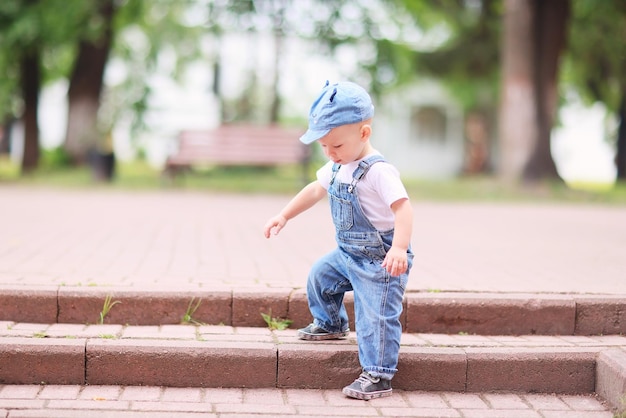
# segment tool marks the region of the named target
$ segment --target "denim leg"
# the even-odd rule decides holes
[[[307,284],[307,293],[309,308],[314,320],[314,324],[330,332],[336,332],[343,331],[348,329],[348,316],[343,301],[344,295],[346,291],[351,291],[352,287],[346,276],[346,265],[345,256],[342,256],[339,250],[335,250],[318,260],[312,267]]]
[[[375,376],[391,380],[397,371],[397,367],[402,329],[400,318],[402,311],[402,302],[408,278],[407,274],[397,277],[391,277],[379,266],[365,265],[363,271],[355,272],[356,278],[351,281],[354,288],[356,329],[358,341],[360,363],[363,369]]]

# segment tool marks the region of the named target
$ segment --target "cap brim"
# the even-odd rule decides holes
[[[322,130],[313,130],[309,129],[300,137],[300,141],[305,144],[310,144],[318,140],[326,135],[330,132],[330,129]]]

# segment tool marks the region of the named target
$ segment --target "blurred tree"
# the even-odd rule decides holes
[[[569,0],[556,0],[547,2],[539,0],[441,0],[434,2],[403,0],[403,5],[420,27],[427,28],[443,25],[448,34],[446,42],[431,51],[416,51],[416,72],[438,77],[462,103],[466,111],[466,131],[469,155],[476,142],[471,136],[481,137],[490,131],[491,121],[495,120],[496,109],[499,105],[499,173],[503,178],[531,181],[558,176],[550,150],[550,132],[554,123],[557,106],[558,65],[565,46]],[[502,99],[497,100],[499,89]]]
[[[147,76],[162,51],[170,46],[176,58],[175,70],[177,76],[189,58],[198,56],[199,45],[194,37],[198,33],[184,21],[191,5],[187,2],[155,2],[140,0],[85,0],[68,2],[64,0],[3,0],[0,4],[0,71],[7,76],[0,79],[0,119],[6,121],[21,117],[25,124],[25,140],[22,167],[25,172],[37,167],[39,151],[39,130],[37,124],[38,96],[43,85],[59,78],[70,78],[68,95],[69,109],[65,147],[75,163],[85,162],[87,150],[98,146],[115,116],[107,115],[109,126],[104,130],[99,128],[104,69],[109,61],[111,46],[116,45],[113,56],[126,62],[131,69],[116,89],[125,93],[106,110],[117,115],[125,109],[131,108],[136,116],[136,127],[141,125],[141,118],[150,91]],[[140,46],[145,50],[138,51],[138,47],[125,39],[128,30],[143,33],[148,41]]]
[[[415,26],[422,32],[422,38],[437,37],[445,39],[438,43],[431,41],[421,41],[425,45],[420,45],[416,42],[404,42],[410,51],[410,65],[393,65],[399,55],[403,61],[408,52],[398,50],[399,44],[379,48],[384,61],[407,74],[399,74],[396,82],[403,83],[417,76],[435,78],[445,85],[462,106],[466,114],[465,123],[465,174],[476,174],[488,172],[492,168],[489,153],[493,146],[492,135],[497,117],[499,76],[502,0],[465,1],[459,0],[420,1],[404,0],[399,2],[395,0],[391,4],[401,4],[412,18]]]
[[[566,82],[573,84],[589,102],[600,101],[606,105],[607,109],[615,114],[619,124],[615,137],[617,178],[622,180],[626,179],[626,2],[619,1],[576,0],[573,2],[572,23],[569,33],[570,39],[568,52],[566,56],[564,77]]]
[[[500,150],[499,173],[504,179],[515,180],[535,181],[546,178],[559,178],[550,149],[550,133],[555,121],[558,104],[558,84],[559,62],[565,46],[570,5],[569,0],[504,0],[504,21],[502,45],[502,94],[499,124],[500,128]]]
[[[113,31],[112,27],[115,10],[115,0],[96,0],[93,4],[93,13],[85,16],[81,26],[90,30],[77,39],[78,51],[70,78],[68,94],[68,114],[66,136],[64,147],[73,162],[82,163],[86,161],[88,151],[95,149],[102,134],[97,128],[97,118],[103,84],[104,69],[107,62],[112,43]]]
[[[23,173],[31,171],[37,167],[39,159],[39,144],[38,113],[39,93],[42,85],[48,80],[63,71],[67,64],[67,48],[66,39],[75,29],[71,22],[75,16],[82,12],[82,3],[78,2],[67,3],[61,0],[5,0],[0,5],[0,72],[5,75],[0,81],[0,110],[2,121],[8,121],[21,118],[24,125],[24,137],[23,152],[20,166]]]
[[[62,0],[5,0],[0,5],[0,69],[9,76],[0,81],[0,89],[4,92],[0,104],[3,119],[7,120],[22,118],[24,125],[24,150],[21,164],[22,172],[27,172],[36,168],[39,160],[39,138],[38,117],[39,95],[41,89],[47,82],[67,74],[72,61],[74,41],[82,36],[86,30],[83,25],[96,0],[89,0],[68,3]]]
[[[102,132],[108,132],[123,114],[131,119],[131,139],[138,133],[149,128],[146,124],[144,118],[153,90],[153,79],[158,67],[175,81],[180,80],[189,63],[201,57],[205,43],[203,25],[206,13],[206,1],[171,1],[121,0],[113,22],[113,45],[107,64],[115,68],[115,76],[103,92],[103,102],[99,110],[98,121]]]

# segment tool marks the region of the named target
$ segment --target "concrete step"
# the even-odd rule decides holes
[[[295,330],[271,331],[266,328],[248,327],[180,325],[145,326],[16,323],[0,321],[0,384],[110,385],[192,387],[322,389],[338,389],[350,383],[360,373],[355,334],[344,340],[323,342],[300,341]],[[584,394],[597,393],[617,406],[626,390],[626,336],[483,336],[404,333],[402,338],[399,371],[394,380],[394,388],[407,391],[489,392],[494,391],[533,393]]]
[[[117,287],[25,287],[0,285],[0,320],[26,322],[90,324],[98,323],[106,297],[111,297],[111,302],[117,302],[104,317],[104,324],[150,325],[179,324],[189,309],[199,304],[191,317],[195,320],[208,324],[220,324],[241,327],[265,327],[261,313],[292,320],[292,328],[305,327],[311,320],[304,289],[280,288],[208,288],[201,291],[178,289],[140,290]],[[613,335],[626,334],[626,296],[604,295],[517,294],[497,293],[431,293],[409,292],[405,296],[402,323],[405,332],[496,335]],[[345,302],[351,318],[353,310],[352,294],[347,294]]]

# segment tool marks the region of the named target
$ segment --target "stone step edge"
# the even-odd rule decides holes
[[[311,321],[305,290],[288,288],[228,289],[223,288],[181,291],[171,290],[133,290],[126,288],[84,288],[57,286],[28,288],[17,286],[2,286],[0,290],[0,320],[48,323],[98,323],[107,296],[115,303],[104,317],[104,323],[142,325],[179,324],[187,312],[195,308],[190,318],[203,323],[253,327],[263,327],[267,325],[261,314],[268,314],[276,318],[287,318],[292,321],[292,327],[304,327]],[[408,292],[404,299],[404,310],[401,320],[404,332],[441,333],[465,333],[487,335],[605,335],[626,334],[626,295],[589,295],[482,293],[421,293]],[[351,320],[350,326],[354,330],[352,293],[347,293],[345,301]]]
[[[232,341],[209,341],[34,338],[9,337],[0,339],[0,384],[42,384],[151,386],[191,387],[306,388],[334,389],[349,384],[360,372],[355,344],[340,344],[301,342],[283,343]],[[595,392],[614,403],[624,392],[626,381],[626,352],[621,348],[576,348],[524,347],[520,348],[444,347],[405,347],[401,349],[398,375],[394,379],[394,387],[403,390],[473,392],[501,391],[578,394]]]

